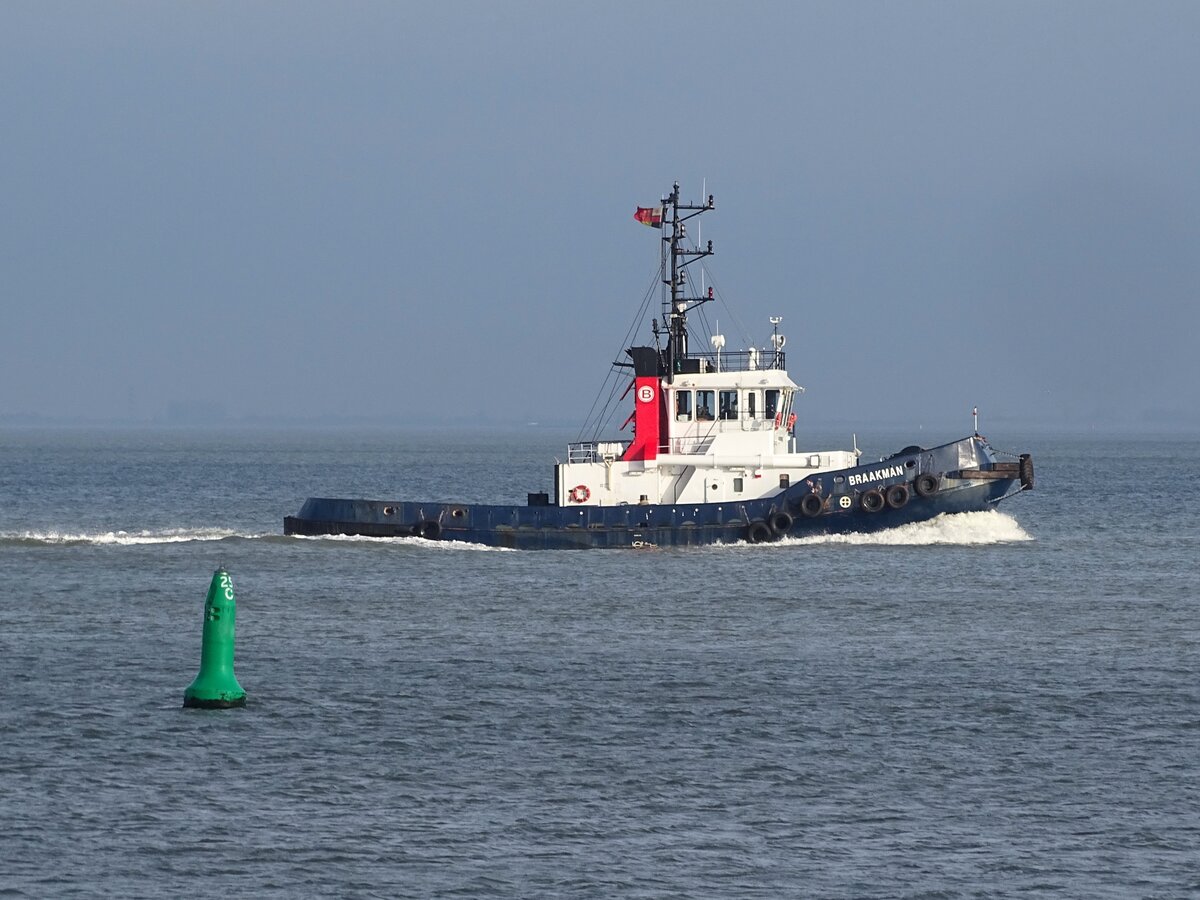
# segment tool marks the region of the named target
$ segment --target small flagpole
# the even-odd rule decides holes
[[[978,427],[978,410],[977,406],[973,408],[974,430],[975,435],[978,436],[979,432]]]

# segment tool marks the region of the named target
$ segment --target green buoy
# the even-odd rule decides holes
[[[214,572],[205,603],[200,670],[192,684],[185,690],[183,706],[187,708],[222,709],[245,706],[246,694],[234,675],[234,661],[236,604],[231,578],[222,565]]]

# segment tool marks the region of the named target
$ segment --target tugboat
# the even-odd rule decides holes
[[[770,347],[724,352],[724,336],[713,334],[709,347],[697,352],[689,348],[688,312],[714,299],[712,287],[691,297],[687,267],[714,253],[711,240],[702,247],[688,238],[688,221],[716,208],[711,194],[701,203],[681,202],[678,182],[658,207],[638,208],[634,218],[662,233],[663,324],[653,321],[654,346],[630,346],[627,362],[618,362],[628,380],[625,397],[632,395],[632,440],[580,441],[568,444],[566,461],[554,465],[554,493],[529,493],[525,506],[386,500],[308,498],[297,515],[284,518],[285,535],[416,536],[431,541],[455,541],[518,549],[635,548],[741,542],[760,543],[816,534],[871,532],[930,519],[941,514],[986,510],[1035,484],[1032,457],[996,451],[977,431],[957,441],[930,448],[913,445],[879,461],[862,463],[860,450],[802,450],[796,438],[794,404],[803,389],[788,377],[779,317],[772,317]]]

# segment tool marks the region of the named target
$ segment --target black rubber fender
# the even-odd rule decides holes
[[[802,515],[808,518],[814,518],[820,515],[823,509],[823,502],[821,497],[816,492],[807,494],[800,499],[799,504],[799,508]]]
[[[775,534],[780,535],[786,534],[792,527],[794,523],[794,518],[790,513],[781,510],[772,514],[769,519],[769,525],[771,529]]]
[[[1035,480],[1033,460],[1031,454],[1021,454],[1019,458],[1019,476],[1023,489],[1029,490],[1033,489]]]
[[[940,482],[939,477],[931,473],[922,473],[915,478],[913,484],[914,489],[917,494],[922,497],[927,497],[931,496],[937,492],[940,486]]]
[[[859,499],[860,508],[866,512],[873,513],[881,511],[884,507],[886,503],[883,493],[878,488],[872,488],[862,494]]]
[[[905,484],[893,484],[886,489],[885,498],[888,506],[893,509],[899,509],[905,506],[908,502],[910,498],[910,488]]]
[[[772,536],[772,532],[767,523],[761,520],[757,520],[750,523],[747,529],[747,541],[753,544],[762,543],[770,540]]]

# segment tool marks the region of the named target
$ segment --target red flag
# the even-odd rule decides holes
[[[652,227],[660,228],[662,224],[663,210],[663,206],[649,208],[637,207],[634,216],[635,220],[645,225]]]

